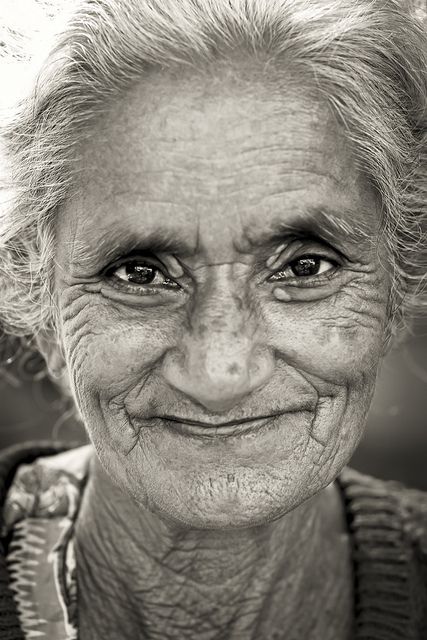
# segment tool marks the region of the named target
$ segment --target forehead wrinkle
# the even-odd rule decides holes
[[[196,139],[181,147],[172,148],[165,147],[162,140],[158,140],[154,150],[146,146],[141,157],[142,172],[145,177],[161,175],[184,176],[189,175],[194,182],[205,179],[205,173],[211,178],[213,169],[219,179],[229,178],[234,175],[244,174],[264,166],[268,168],[279,167],[278,175],[300,173],[317,175],[329,178],[336,183],[340,184],[342,165],[336,166],[334,157],[330,154],[325,154],[325,149],[317,149],[309,138],[305,146],[294,146],[289,144],[285,136],[281,142],[276,131],[275,142],[270,144],[265,135],[249,136],[246,132],[241,145],[231,144],[224,145],[224,139]],[[121,178],[120,164],[118,164],[118,177]],[[138,148],[135,153],[141,153]],[[251,146],[245,147],[246,142]]]
[[[129,95],[125,104],[119,101],[110,110],[109,117],[103,119],[99,137],[107,137],[107,143],[111,141],[111,136],[120,143],[125,135],[136,149],[141,149],[142,137],[146,148],[153,147],[154,155],[158,155],[159,144],[172,156],[177,155],[177,164],[181,164],[180,153],[176,154],[177,143],[186,143],[184,156],[198,163],[206,161],[206,154],[190,147],[195,144],[204,149],[209,147],[208,160],[212,163],[217,152],[221,155],[224,149],[228,157],[235,143],[244,151],[257,151],[253,141],[259,142],[258,147],[274,151],[282,146],[290,152],[307,152],[306,146],[289,148],[289,138],[283,130],[295,128],[304,111],[306,123],[306,135],[317,140],[320,125],[331,119],[327,106],[306,98],[306,92],[296,82],[293,92],[298,96],[298,105],[284,98],[281,92],[266,91],[266,78],[261,75],[259,87],[255,82],[251,68],[250,91],[242,93],[233,81],[228,88],[222,83],[213,90],[211,78],[197,80],[192,73],[187,79],[170,77],[166,74],[148,76],[145,82],[137,85]],[[243,118],[246,128],[238,126]],[[183,118],[183,114],[190,114],[191,118]],[[252,109],[259,103],[260,109]],[[277,140],[282,140],[283,144],[277,144]],[[141,103],[145,108],[141,112]],[[104,127],[108,119],[108,128]],[[230,102],[230,109],[225,107]],[[272,86],[277,89],[275,81]]]

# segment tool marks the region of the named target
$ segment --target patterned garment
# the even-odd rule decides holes
[[[18,468],[8,494],[3,511],[5,523],[3,534],[11,536],[7,560],[11,581],[11,588],[14,594],[20,620],[26,639],[40,638],[44,640],[76,640],[78,636],[77,629],[77,597],[74,546],[74,524],[81,500],[92,451],[91,446],[86,446],[57,455],[41,458],[29,465],[22,465]]]

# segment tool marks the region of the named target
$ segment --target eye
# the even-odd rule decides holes
[[[324,259],[318,256],[304,256],[290,263],[289,267],[294,275],[297,277],[305,277],[318,275],[330,271],[334,266],[330,260]]]
[[[136,287],[149,287],[154,288],[158,287],[179,288],[179,285],[173,280],[163,273],[160,267],[145,260],[139,259],[130,259],[110,268],[106,273],[106,276],[116,281],[117,285],[119,280],[125,285]]]
[[[279,271],[269,277],[271,281],[280,281],[294,279],[311,278],[323,275],[332,274],[337,267],[337,263],[330,259],[323,256],[315,255],[304,255],[290,262]]]

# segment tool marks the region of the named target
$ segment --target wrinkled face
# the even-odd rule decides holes
[[[351,457],[363,429],[382,352],[389,285],[378,241],[378,212],[374,195],[357,171],[345,142],[327,108],[293,89],[274,90],[267,80],[224,71],[215,77],[153,74],[110,111],[82,152],[79,192],[59,214],[57,233],[57,287],[62,326],[62,345],[76,401],[105,471],[132,497],[164,517],[191,527],[234,527],[265,523],[285,513],[330,483]]]

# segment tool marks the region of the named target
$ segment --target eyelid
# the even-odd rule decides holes
[[[119,295],[125,295],[127,300],[131,299],[150,300],[158,299],[158,304],[161,304],[167,294],[176,293],[183,290],[182,286],[175,280],[175,276],[169,273],[166,265],[153,253],[135,252],[121,257],[117,259],[103,270],[101,275],[104,278],[109,289],[117,291]],[[116,272],[130,262],[137,262],[144,263],[158,272],[158,276],[166,281],[158,283],[139,284],[130,282],[118,276]]]
[[[317,259],[321,261],[325,261],[335,265],[338,265],[342,263],[342,261],[330,256],[323,253],[305,252],[299,255],[285,263],[283,267],[289,266],[301,260],[312,258]]]
[[[267,278],[271,282],[285,282],[285,280],[278,278],[278,274],[286,272],[287,270],[291,270],[291,266],[293,263],[306,257],[317,257],[320,261],[329,262],[332,267],[325,272],[309,276],[297,276],[291,273],[286,281],[294,281],[301,282],[302,280],[314,282],[316,279],[319,280],[326,278],[330,278],[336,271],[340,264],[339,262],[325,257],[318,256],[314,256],[314,254],[306,254],[286,263]]]
[[[305,250],[280,263],[275,263],[276,269],[268,276],[267,281],[279,287],[290,287],[307,288],[320,286],[333,279],[345,264],[344,260],[332,249],[323,247],[314,249],[307,248],[303,243],[299,243],[298,248],[300,250],[302,245]],[[331,267],[322,273],[302,277],[291,273],[292,265],[302,259],[311,257],[330,263]],[[279,276],[281,273],[286,275]]]
[[[267,269],[273,273],[285,268],[288,265],[297,260],[309,256],[313,256],[329,260],[339,264],[345,262],[347,259],[345,255],[337,249],[333,247],[329,244],[317,239],[308,239],[305,241],[301,239],[294,239],[286,245],[282,242],[271,257],[267,261]]]
[[[167,276],[167,267],[155,255],[148,253],[138,252],[140,253],[135,252],[135,253],[132,252],[127,255],[119,257],[111,263],[106,267],[102,271],[103,275],[107,275],[112,273],[122,266],[128,262],[134,262],[138,261],[145,262],[151,266],[158,268],[161,272],[165,271],[164,275]]]

